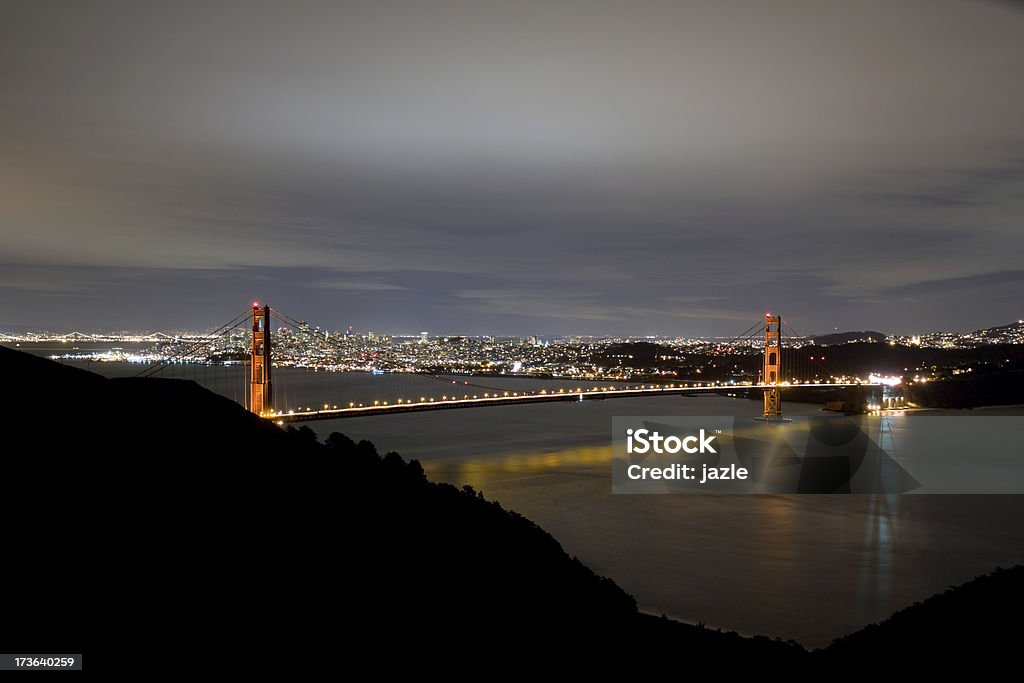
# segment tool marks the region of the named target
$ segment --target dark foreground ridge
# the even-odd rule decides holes
[[[331,668],[341,656],[361,661],[383,651],[390,656],[377,664],[445,668],[473,654],[491,653],[520,662],[554,656],[569,665],[672,668],[684,662],[723,657],[734,666],[826,666],[875,654],[899,641],[904,653],[964,659],[969,653],[950,648],[936,654],[926,641],[907,637],[925,618],[933,631],[982,649],[999,638],[989,616],[1021,611],[1022,568],[1005,570],[912,608],[812,655],[797,645],[764,637],[750,638],[640,614],[631,595],[565,553],[552,535],[471,489],[428,482],[419,464],[334,433],[322,444],[309,429],[283,430],[189,381],[108,379],[0,346],[0,370],[13,384],[1,403],[7,423],[4,445],[6,477],[2,509],[8,533],[4,564],[6,584],[17,588],[5,596],[0,647],[3,652],[111,648],[136,661],[142,651],[161,658],[161,667],[186,669],[198,662],[217,668],[251,671]]]

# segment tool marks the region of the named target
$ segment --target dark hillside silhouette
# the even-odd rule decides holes
[[[999,662],[1019,662],[1022,631],[1020,626],[1021,611],[1024,606],[1024,566],[1017,565],[1008,569],[999,569],[899,611],[881,623],[868,626],[848,636],[836,640],[826,649],[815,653],[815,657],[843,668],[868,668],[874,666],[864,653],[869,653],[878,661],[889,661],[912,667],[931,668],[951,660],[967,662],[973,660],[988,667]]]
[[[419,464],[334,433],[322,444],[309,429],[283,430],[188,381],[109,379],[0,347],[0,371],[13,382],[1,405],[5,416],[3,516],[7,535],[3,565],[6,582],[0,643],[8,653],[47,642],[74,652],[90,642],[121,650],[131,660],[155,646],[167,656],[163,666],[183,669],[197,662],[223,671],[314,670],[341,657],[438,669],[454,665],[468,651],[523,663],[554,655],[588,666],[671,667],[688,659],[723,657],[734,667],[807,666],[815,660],[800,647],[764,637],[750,638],[639,614],[632,596],[564,552],[557,540],[533,523],[472,490],[428,482]],[[827,660],[878,647],[855,637],[819,656]],[[1021,612],[1018,570],[1015,592],[993,591],[1010,601],[999,608]],[[659,646],[659,657],[617,661],[626,651],[649,652]],[[990,628],[973,614],[969,629]]]

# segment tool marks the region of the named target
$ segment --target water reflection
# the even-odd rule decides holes
[[[522,452],[489,456],[486,460],[468,460],[449,462],[430,462],[428,466],[430,472],[437,480],[474,482],[474,487],[489,491],[494,485],[512,475],[539,475],[562,469],[566,471],[584,466],[605,465],[611,461],[611,445],[570,448],[554,452]]]
[[[864,520],[864,537],[860,562],[860,598],[858,602],[860,619],[866,623],[876,621],[889,615],[891,608],[891,591],[894,557],[894,547],[900,532],[900,495],[869,495],[868,508]]]

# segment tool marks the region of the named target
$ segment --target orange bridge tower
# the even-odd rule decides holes
[[[252,334],[250,392],[250,411],[259,415],[272,411],[271,352],[270,306],[261,307],[255,302],[252,309]]]
[[[781,380],[781,316],[774,316],[769,313],[765,318],[765,341],[762,383],[768,385],[764,390],[764,419],[780,418],[782,414],[780,390],[778,386]]]

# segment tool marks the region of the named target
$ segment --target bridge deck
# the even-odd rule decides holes
[[[436,400],[387,404],[307,411],[293,411],[269,414],[263,416],[280,424],[307,421],[350,418],[413,412],[549,402],[563,402],[638,397],[749,390],[761,390],[771,387],[763,384],[741,385],[719,385],[684,387],[656,387],[625,389],[612,389],[600,388],[574,392],[565,391],[496,396],[481,398]],[[809,384],[775,385],[783,389],[787,387],[818,388],[839,388],[853,386],[881,386],[876,384],[862,383],[829,383]]]

